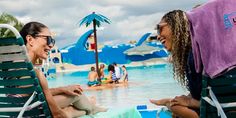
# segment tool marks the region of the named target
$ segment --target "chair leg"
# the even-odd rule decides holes
[[[200,105],[201,103],[200,112],[200,118],[206,118],[207,112],[206,105],[207,105],[206,101],[205,101],[202,99],[201,98]],[[202,79],[202,88],[201,97],[205,97],[209,94],[206,92],[208,92],[206,88],[207,88],[207,78],[203,76]]]

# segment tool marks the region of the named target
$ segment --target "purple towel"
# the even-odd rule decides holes
[[[195,67],[197,72],[203,71],[204,74],[209,76],[213,78],[221,74],[227,70],[227,69],[231,68],[236,65],[236,0],[210,0],[210,1],[197,8],[187,12],[187,16],[189,20],[190,24],[191,36],[192,42],[192,46],[195,62]]]

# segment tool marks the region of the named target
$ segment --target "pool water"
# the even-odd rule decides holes
[[[156,106],[149,103],[149,99],[159,99],[169,97],[173,97],[177,95],[186,94],[187,92],[184,87],[182,87],[173,79],[172,68],[170,65],[164,64],[163,65],[147,66],[149,67],[144,66],[138,67],[128,67],[127,70],[129,77],[129,85],[125,87],[118,87],[110,89],[83,91],[88,96],[95,96],[98,104],[111,108],[135,106],[145,104],[150,108],[155,108]],[[79,84],[85,87],[88,80],[87,79],[88,71],[81,72],[63,73],[58,73],[56,79],[49,79],[49,87],[56,87],[68,85],[73,84]]]

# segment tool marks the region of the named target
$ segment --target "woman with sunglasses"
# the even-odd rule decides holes
[[[214,78],[224,74],[228,71],[235,68],[236,64],[236,55],[231,55],[235,53],[234,50],[236,43],[235,38],[236,30],[236,26],[232,24],[234,20],[232,17],[236,10],[234,0],[212,0],[186,13],[186,12],[180,10],[176,10],[169,12],[163,16],[160,22],[157,26],[158,34],[159,32],[158,39],[171,54],[173,67],[174,77],[181,85],[185,86],[189,90],[190,94],[186,96],[187,95],[178,96],[173,99],[170,98],[158,100],[150,100],[150,102],[159,105],[164,105],[168,106],[173,113],[179,117],[184,118],[195,118],[199,117],[199,112],[201,92],[201,85],[202,75],[207,76]]]
[[[78,85],[72,85],[64,87],[54,88],[49,88],[48,85],[46,78],[43,73],[43,72],[37,69],[35,69],[36,73],[44,92],[46,99],[48,103],[53,116],[53,117],[60,118],[69,118],[76,117],[87,114],[94,114],[98,112],[105,112],[107,109],[97,107],[94,103],[87,98],[82,92],[82,88]],[[23,38],[28,52],[29,58],[30,58],[32,63],[35,64],[38,59],[44,59],[44,60],[48,58],[49,51],[54,47],[55,41],[51,36],[51,32],[49,31],[48,27],[41,23],[37,22],[31,22],[24,25],[25,26],[21,29],[20,33]]]
[[[162,41],[161,42],[168,51],[171,52],[171,62],[173,65],[173,70],[175,79],[183,86],[186,86],[190,93],[190,94],[186,96],[186,95],[177,96],[174,98],[168,98],[159,100],[155,100],[151,99],[150,102],[157,105],[162,105],[166,106],[172,111],[173,115],[173,116],[177,116],[183,118],[198,118],[200,104],[199,99],[200,101],[201,87],[201,73],[197,73],[195,70],[193,57],[191,49],[191,43],[190,36],[188,28],[188,21],[184,16],[184,12],[180,10],[175,10],[168,13],[163,16],[161,21],[160,22],[157,26],[158,36],[158,40]],[[182,28],[186,30],[184,30],[180,29]]]

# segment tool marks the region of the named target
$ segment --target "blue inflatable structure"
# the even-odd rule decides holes
[[[136,46],[139,46],[144,43],[144,41],[152,34],[150,33],[145,33],[147,34],[143,35],[136,45],[126,44],[122,44],[114,46],[105,45],[102,49],[98,51],[99,62],[105,63],[106,64],[110,64],[114,62],[118,63],[119,64],[128,64],[133,61],[143,61],[148,59],[155,58],[167,57],[168,55],[164,50],[157,51],[151,54],[147,54],[143,56],[141,55],[128,55],[124,54],[124,50],[125,51]],[[95,56],[94,51],[87,50],[86,45],[87,40],[89,36],[93,33],[93,30],[89,30],[80,37],[76,43],[65,47],[61,49],[61,51],[62,59],[63,63],[70,63],[76,65],[94,64],[95,62]],[[164,47],[160,44],[155,43],[157,42],[148,42],[150,43],[146,43],[146,44],[150,46],[162,48]]]

